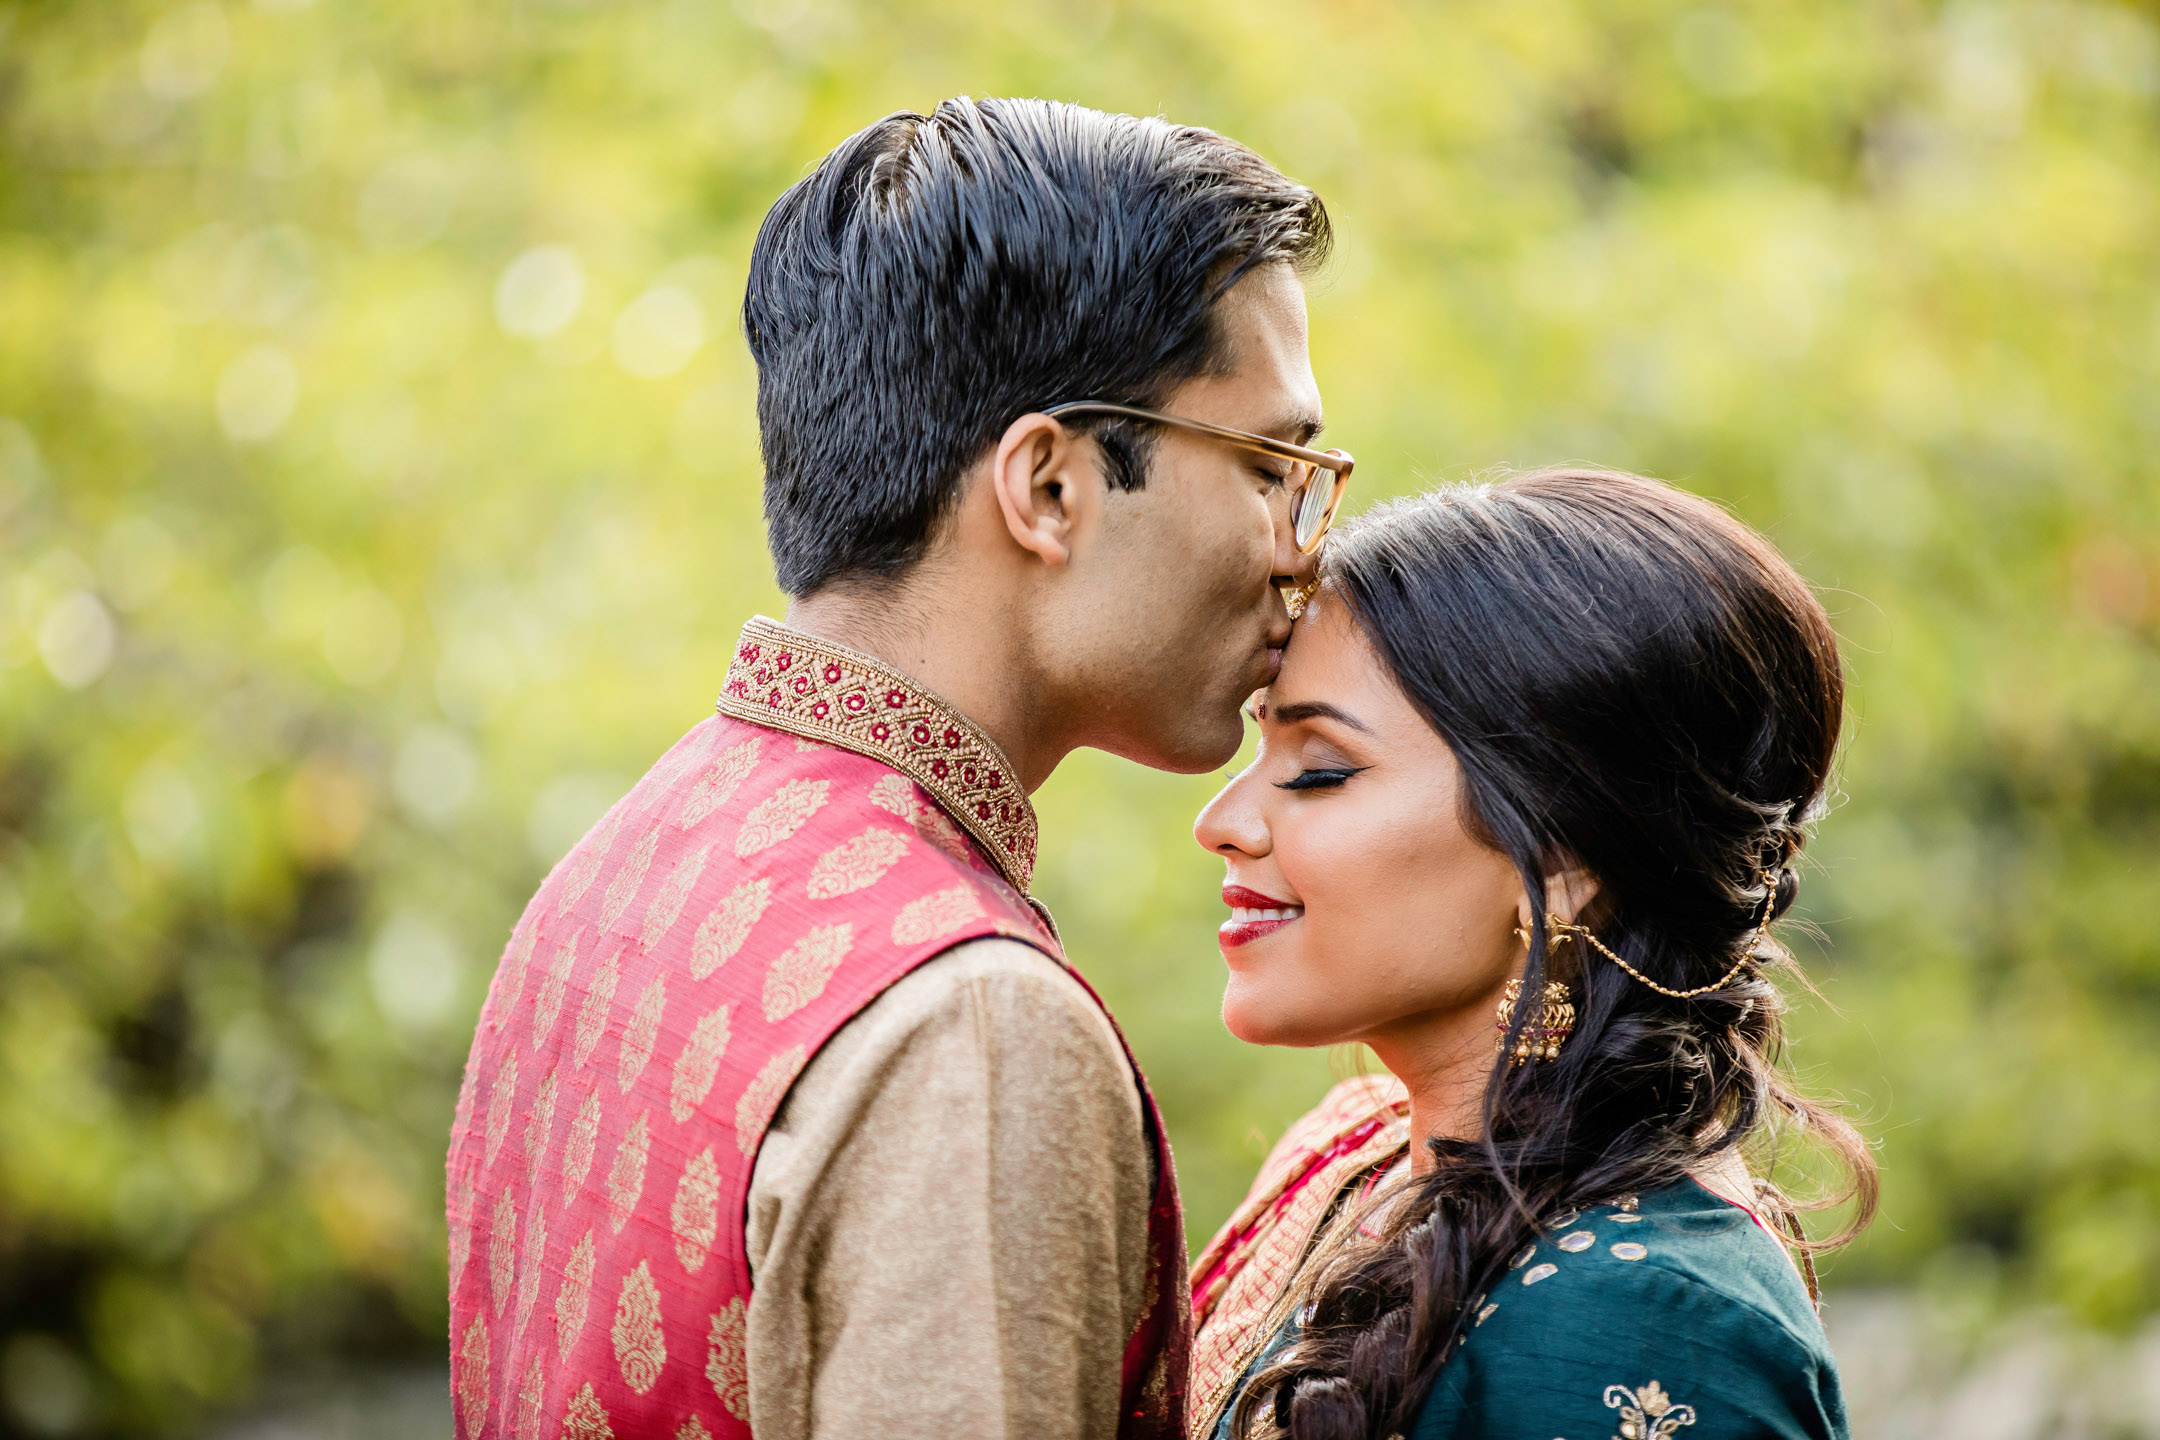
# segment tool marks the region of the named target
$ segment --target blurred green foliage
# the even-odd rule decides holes
[[[955,93],[1038,93],[1214,126],[1322,188],[1339,220],[1340,258],[1313,291],[1313,347],[1335,434],[1360,455],[1359,499],[1494,465],[1574,458],[1648,469],[1732,503],[1824,586],[1848,643],[1855,693],[1843,788],[1805,898],[1824,996],[1798,1015],[1797,1063],[1871,1117],[1887,1170],[1885,1217],[1833,1280],[1959,1285],[2122,1324],[2160,1307],[2160,513],[2160,32],[2147,12],[2108,4],[1664,3],[1660,0],[1029,0],[872,5],[861,0],[388,0],[66,4],[0,6],[0,725],[0,1401],[32,1433],[185,1431],[278,1368],[440,1350],[444,1319],[440,1160],[469,1026],[506,929],[549,861],[712,700],[739,620],[778,605],[761,548],[752,375],[733,318],[762,210],[803,167],[868,119]],[[1271,1135],[1328,1081],[1328,1057],[1243,1050],[1217,1026],[1216,865],[1184,836],[1215,777],[1168,778],[1085,754],[1046,787],[1043,891],[1128,1027],[1170,1114],[1196,1234],[1226,1214]]]

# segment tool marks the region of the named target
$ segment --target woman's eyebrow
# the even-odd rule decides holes
[[[1271,704],[1267,711],[1268,718],[1287,725],[1313,719],[1329,719],[1364,734],[1371,734],[1369,727],[1338,707],[1323,701]]]

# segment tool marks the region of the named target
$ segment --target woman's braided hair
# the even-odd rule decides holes
[[[1308,1279],[1300,1338],[1253,1379],[1232,1415],[1235,1435],[1350,1440],[1405,1432],[1479,1301],[1548,1216],[1666,1185],[1732,1148],[1798,1129],[1820,1144],[1847,1179],[1834,1198],[1857,1201],[1851,1226],[1815,1248],[1846,1241],[1872,1216],[1876,1185],[1873,1158],[1853,1126],[1779,1073],[1783,1001],[1769,974],[1792,959],[1758,924],[1792,906],[1807,828],[1822,810],[1842,720],[1843,679],[1834,630],[1811,590],[1763,538],[1713,504],[1644,477],[1588,469],[1546,469],[1377,507],[1330,542],[1323,575],[1415,706],[1449,744],[1465,776],[1469,829],[1514,860],[1537,913],[1523,993],[1535,998],[1548,978],[1568,981],[1577,995],[1577,1026],[1555,1061],[1512,1067],[1496,1057],[1484,1101],[1484,1134],[1427,1141],[1439,1164],[1368,1238],[1325,1256]],[[1598,877],[1598,897],[1577,919],[1644,975],[1675,991],[1711,984],[1753,949],[1727,985],[1687,999],[1662,995],[1579,943],[1555,946],[1542,916],[1546,874],[1576,864]]]

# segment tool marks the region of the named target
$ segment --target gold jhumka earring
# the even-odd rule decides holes
[[[1511,1053],[1511,1064],[1518,1067],[1527,1062],[1555,1060],[1574,1027],[1575,1012],[1569,987],[1563,982],[1546,982],[1539,1008],[1524,1024]],[[1509,980],[1496,1010],[1496,1053],[1507,1049],[1506,1035],[1523,994],[1523,982],[1519,979]]]

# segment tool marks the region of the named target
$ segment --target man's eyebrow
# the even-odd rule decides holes
[[[1285,416],[1272,425],[1257,432],[1272,438],[1289,440],[1293,443],[1309,446],[1325,429],[1325,421],[1320,415],[1301,409]]]
[[[1364,734],[1371,734],[1369,727],[1338,707],[1321,701],[1269,705],[1266,717],[1282,724],[1294,724],[1313,719],[1329,719]]]

